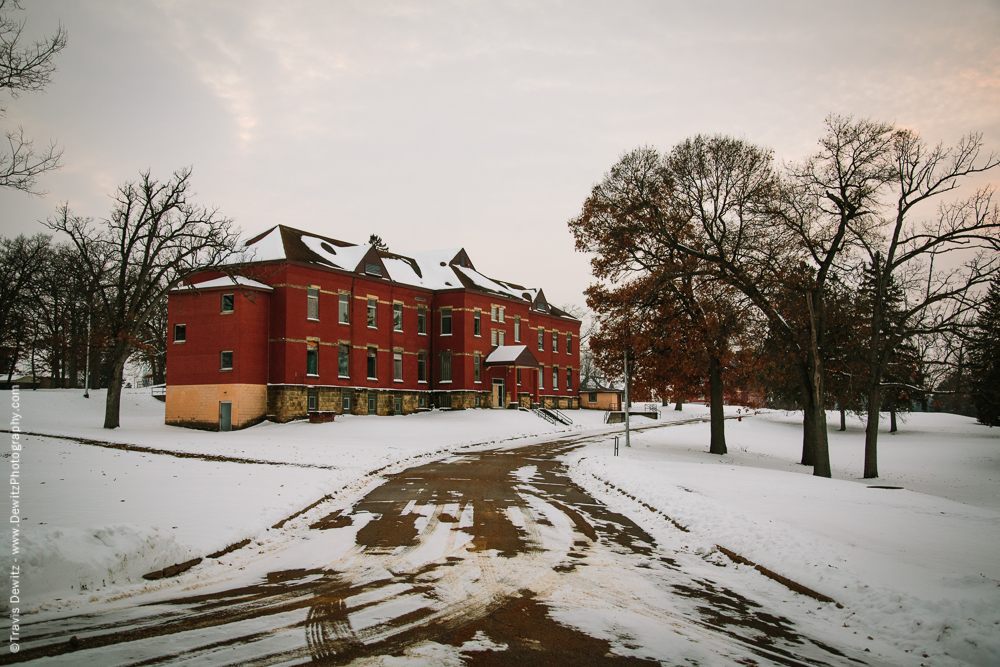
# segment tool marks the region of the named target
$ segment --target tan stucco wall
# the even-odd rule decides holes
[[[597,392],[597,401],[592,404],[589,400],[589,392],[581,392],[579,396],[579,407],[587,409],[610,410],[615,410],[620,409],[620,400],[617,394],[610,392]]]
[[[225,401],[232,402],[232,428],[237,429],[252,425],[262,420],[266,414],[267,402],[267,390],[266,385],[240,384],[168,385],[166,391],[165,420],[166,424],[213,430],[218,430],[219,412],[219,403]]]

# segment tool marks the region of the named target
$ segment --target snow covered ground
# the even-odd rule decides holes
[[[115,449],[50,437],[26,436],[21,454],[21,515],[19,545],[24,583],[21,607],[49,614],[74,613],[128,591],[143,591],[141,574],[207,554],[248,537],[260,538],[271,526],[332,493],[355,494],[378,479],[368,474],[385,466],[405,466],[424,456],[481,443],[518,445],[563,432],[608,433],[608,437],[575,452],[570,459],[576,481],[667,543],[677,542],[678,531],[666,517],[689,529],[683,544],[712,562],[732,564],[715,549],[721,546],[842,603],[837,621],[927,659],[927,664],[1000,665],[1000,432],[953,415],[909,415],[898,434],[883,433],[880,442],[880,480],[861,480],[864,426],[854,419],[846,433],[829,431],[834,480],[813,478],[800,464],[801,430],[799,415],[772,411],[727,423],[728,456],[707,455],[708,425],[703,423],[657,428],[658,423],[635,417],[632,426],[649,427],[632,434],[632,447],[612,457],[610,435],[622,429],[603,425],[600,411],[572,411],[577,425],[557,428],[528,413],[507,411],[434,412],[402,417],[344,417],[331,424],[264,424],[233,433],[206,433],[164,426],[163,405],[141,390],[124,391],[121,429],[102,430],[104,392],[85,400],[77,390],[21,391],[21,427],[24,431],[136,445],[157,450],[202,455],[203,459]],[[702,406],[685,406],[684,413],[664,409],[663,418],[677,420],[707,415]],[[9,407],[11,392],[0,392],[0,399]],[[901,490],[868,488],[872,485],[905,487]]]
[[[741,421],[727,420],[728,456],[707,454],[707,424],[685,425],[634,434],[631,448],[614,457],[606,446],[591,446],[572,457],[576,481],[657,535],[677,534],[676,527],[638,504],[643,501],[690,530],[687,546],[711,559],[727,561],[715,547],[720,546],[838,601],[844,607],[838,620],[916,654],[940,658],[944,663],[1000,665],[1000,432],[963,417],[939,414],[910,414],[898,434],[880,433],[880,480],[861,480],[864,431],[861,421],[851,420],[847,433],[829,432],[834,480],[814,478],[808,468],[798,465],[801,443],[800,415],[768,412]],[[878,488],[874,486],[903,486],[902,490]]]
[[[22,435],[19,541],[24,587],[22,609],[53,608],[107,594],[113,587],[141,583],[143,574],[218,551],[241,540],[264,533],[267,528],[332,493],[364,483],[369,472],[415,458],[475,444],[519,442],[528,437],[582,429],[580,425],[556,427],[529,413],[513,411],[438,411],[398,417],[343,416],[328,424],[292,423],[281,425],[266,422],[242,431],[212,433],[164,425],[164,404],[151,397],[148,390],[123,390],[121,427],[110,432],[102,428],[106,391],[93,391],[89,400],[78,390],[20,391],[21,431],[133,445],[166,452],[202,455],[206,458],[179,458],[165,454],[120,450],[58,438]],[[577,418],[592,426],[600,426],[603,413],[588,412]],[[7,553],[12,534],[4,532],[0,546]],[[11,391],[3,391],[0,400],[9,407]]]

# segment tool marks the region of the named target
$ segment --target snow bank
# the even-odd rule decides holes
[[[93,528],[51,528],[24,534],[20,551],[23,555],[19,560],[23,574],[22,587],[25,596],[30,599],[24,607],[47,609],[50,605],[36,602],[58,595],[101,591],[109,587],[142,582],[142,575],[200,556],[177,542],[173,533],[143,526],[119,524]]]

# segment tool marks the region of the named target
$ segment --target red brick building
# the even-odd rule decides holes
[[[267,418],[284,422],[317,411],[358,414],[407,414],[432,407],[457,409],[541,405],[563,408],[578,408],[579,321],[547,303],[543,291],[491,279],[478,273],[464,249],[424,252],[409,257],[382,251],[371,245],[356,245],[279,225],[245,244],[253,259],[236,279],[206,271],[169,295],[166,408],[166,423],[213,430],[246,427]]]

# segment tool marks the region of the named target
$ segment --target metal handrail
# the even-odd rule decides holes
[[[554,408],[549,408],[548,410],[553,416],[564,424],[569,425],[573,424],[573,420],[567,416],[559,410]]]
[[[554,425],[558,425],[556,418],[543,409],[533,409],[532,412],[538,416],[544,419],[550,423]]]

